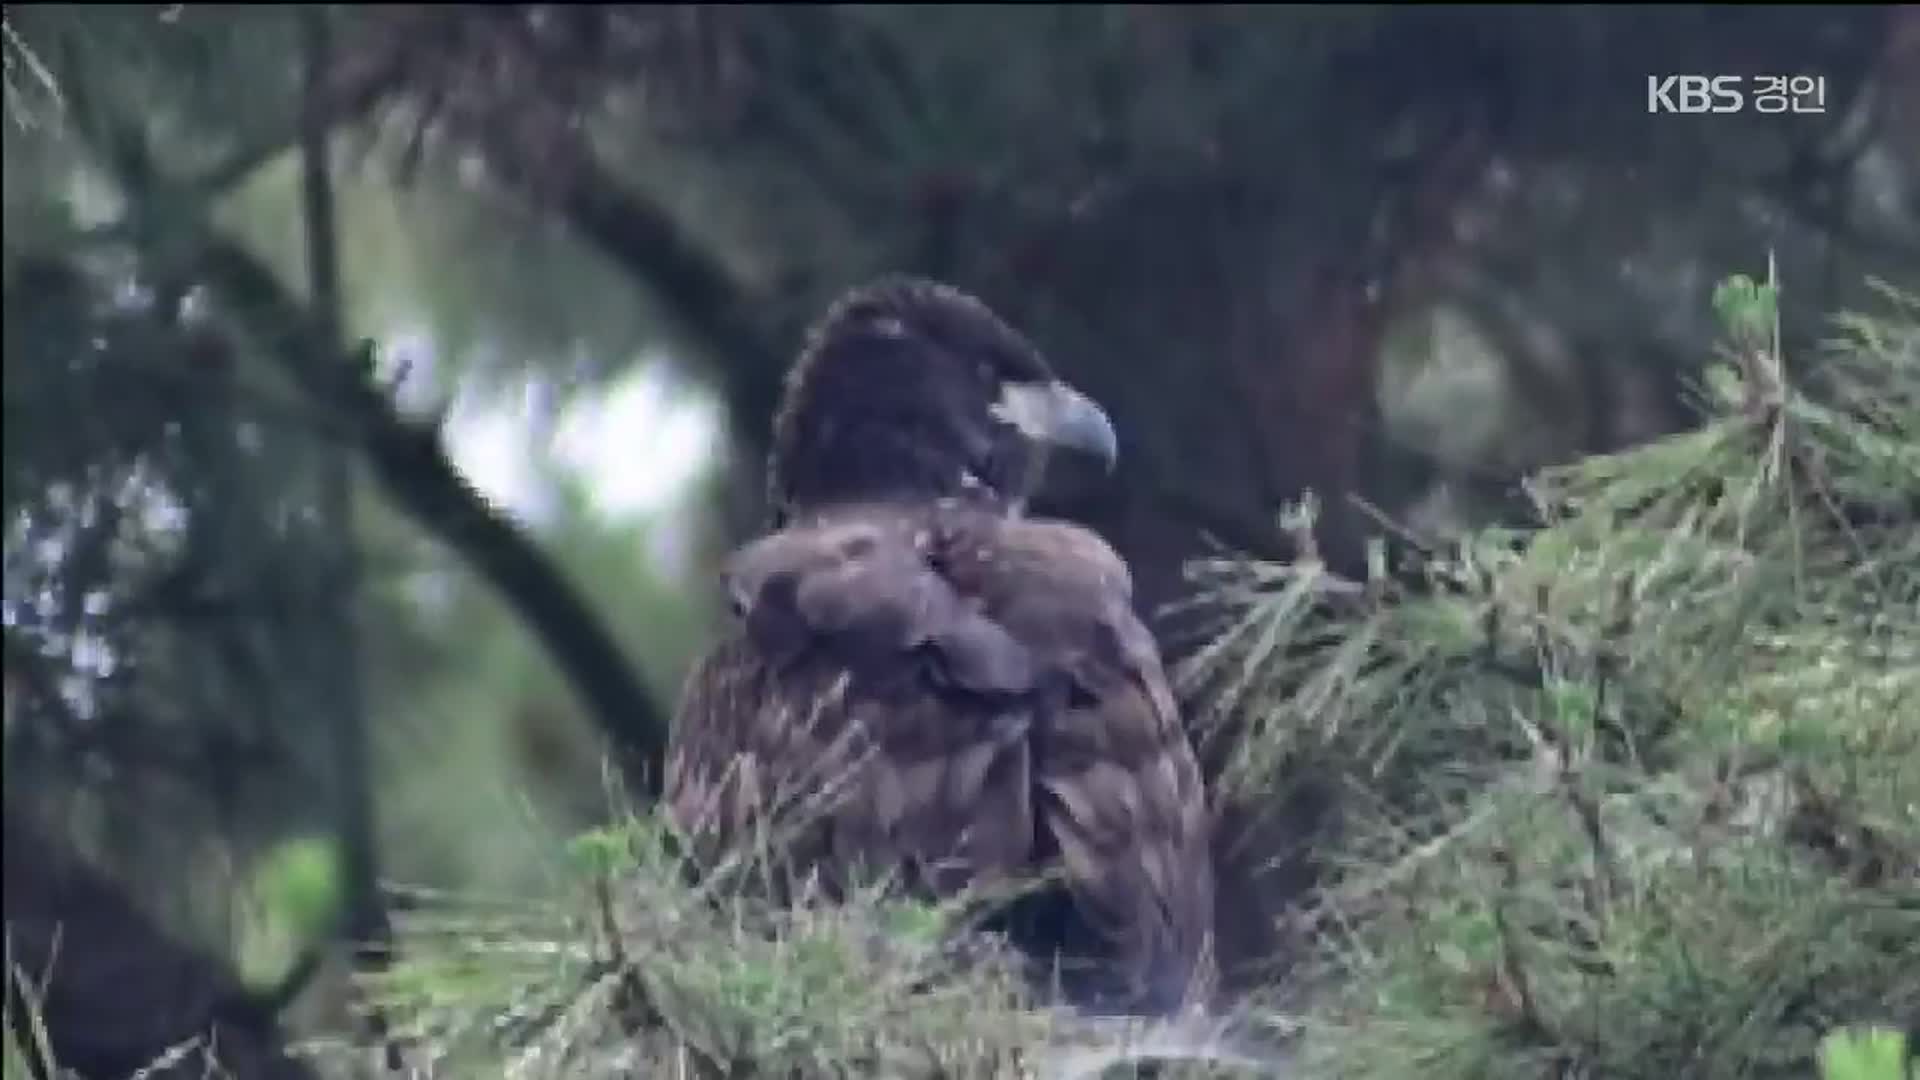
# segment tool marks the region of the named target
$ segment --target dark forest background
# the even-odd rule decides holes
[[[761,469],[779,384],[805,325],[840,291],[886,270],[925,273],[978,293],[1113,414],[1122,446],[1116,476],[1056,475],[1039,509],[1094,525],[1127,557],[1169,659],[1194,659],[1218,626],[1184,616],[1196,561],[1224,552],[1278,563],[1313,555],[1346,580],[1367,577],[1369,539],[1403,557],[1488,526],[1537,520],[1518,482],[1541,469],[1652,444],[1703,422],[1698,383],[1726,342],[1715,290],[1734,273],[1778,280],[1779,353],[1811,353],[1837,313],[1875,306],[1877,282],[1920,287],[1920,14],[1880,6],[285,6],[6,6],[4,523],[6,900],[11,966],[48,980],[19,1047],[49,1040],[87,1077],[124,1076],[217,1019],[239,1060],[287,1041],[367,1031],[349,973],[382,963],[364,948],[435,897],[540,906],[566,890],[568,840],[645,801],[681,674],[718,625],[717,560],[760,527]],[[1237,794],[1221,840],[1237,986],[1262,986],[1301,952],[1285,912],[1316,883],[1309,838],[1338,810],[1335,792],[1299,785]],[[1821,77],[1820,112],[1649,115],[1650,74]],[[1311,490],[1318,510],[1309,542],[1282,512]],[[1216,770],[1233,760],[1232,730],[1207,744]]]

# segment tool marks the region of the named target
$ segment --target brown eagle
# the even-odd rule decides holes
[[[1062,885],[1012,904],[999,925],[1026,954],[1044,959],[1072,1000],[1105,1011],[1165,1013],[1209,990],[1213,902],[1207,799],[1151,636],[1132,609],[1129,570],[1102,538],[1078,526],[1022,516],[1051,445],[1116,459],[1115,433],[1101,408],[1055,377],[1039,350],[977,300],[941,283],[892,276],[843,296],[811,331],[776,418],[768,481],[774,531],[735,552],[725,575],[737,622],[689,675],[672,733],[665,786],[669,813],[706,860],[775,827],[782,858],[833,895],[882,874],[927,898],[1051,871]]]

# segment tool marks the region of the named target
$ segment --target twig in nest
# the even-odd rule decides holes
[[[1553,1042],[1550,1030],[1539,1015],[1529,977],[1520,959],[1518,943],[1506,912],[1506,901],[1519,887],[1518,871],[1509,853],[1502,847],[1496,847],[1490,855],[1502,873],[1501,887],[1493,905],[1492,913],[1500,945],[1500,959],[1495,975],[1502,1002],[1510,1016],[1527,1035],[1544,1043]]]
[[[665,1032],[674,1037],[684,1059],[703,1080],[725,1080],[737,1073],[690,1041],[678,1036],[668,1019],[649,995],[637,967],[625,951],[623,937],[613,910],[612,876],[604,873],[597,876],[594,886],[596,912],[609,954],[604,966],[616,976],[619,1011],[633,1026],[628,1030],[652,1028]]]

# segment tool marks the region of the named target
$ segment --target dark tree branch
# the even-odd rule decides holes
[[[378,482],[399,507],[455,551],[500,592],[545,647],[587,705],[597,724],[652,790],[664,749],[668,722],[612,636],[584,598],[533,542],[470,486],[446,456],[437,430],[423,429],[402,418],[366,378],[367,358],[315,355],[311,317],[251,253],[208,232],[195,261],[195,274],[215,288],[312,396],[358,419],[359,443]]]
[[[347,356],[323,346],[323,332],[312,311],[292,296],[258,257],[218,233],[194,201],[166,197],[173,192],[154,171],[142,137],[121,125],[112,130],[92,129],[102,159],[114,167],[130,199],[131,234],[141,239],[149,257],[173,262],[168,271],[206,283],[323,413],[344,418],[380,485],[402,510],[443,541],[500,592],[554,659],[643,790],[656,790],[668,729],[667,721],[609,631],[563,573],[527,537],[468,484],[446,456],[436,430],[425,430],[401,417],[370,378],[371,356]]]

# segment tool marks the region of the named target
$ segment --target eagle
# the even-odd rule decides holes
[[[684,685],[669,742],[663,798],[669,818],[708,866],[743,844],[775,837],[783,865],[832,898],[880,880],[930,901],[1044,876],[1054,884],[1006,903],[996,925],[1077,1005],[1108,1014],[1165,1015],[1202,1000],[1212,988],[1213,875],[1208,798],[1152,637],[1133,609],[1129,568],[1106,542],[1083,526],[1025,515],[1051,450],[1065,447],[1100,459],[1111,473],[1118,452],[1114,429],[1100,406],[1056,376],[1038,348],[977,299],[947,284],[895,274],[847,292],[814,325],[784,385],[767,469],[771,530],[732,553],[722,575],[734,616],[719,642],[696,662]]]

